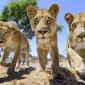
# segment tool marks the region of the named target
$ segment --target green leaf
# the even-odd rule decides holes
[[[0,20],[6,21],[11,20],[12,20],[16,21],[20,29],[24,29],[24,33],[26,34],[28,38],[32,38],[33,34],[31,28],[29,18],[27,16],[27,10],[26,10],[28,5],[31,5],[29,4],[36,6],[37,0],[13,0],[10,4],[6,5],[0,16]]]
[[[57,29],[58,31],[62,31],[63,25],[57,24],[55,25],[57,25]]]

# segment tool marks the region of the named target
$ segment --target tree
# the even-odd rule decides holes
[[[23,30],[24,32],[27,36],[27,37],[31,39],[33,35],[33,33],[31,29],[29,17],[28,19],[27,14],[27,9],[26,11],[27,6],[31,4],[32,5],[36,6],[37,0],[13,0],[10,4],[6,5],[3,11],[2,12],[1,17],[0,15],[0,20],[7,21],[13,20],[14,21],[17,23],[20,29],[25,29]]]
[[[8,21],[12,20],[16,22],[21,30],[22,28],[23,30],[23,31],[27,37],[31,39],[34,34],[32,31],[29,18],[28,19],[27,13],[27,9],[26,11],[27,6],[31,4],[32,5],[36,6],[37,2],[37,0],[10,0],[10,3],[9,4],[5,6],[4,10],[3,10],[1,15],[0,13],[0,20],[4,21]],[[57,28],[60,32],[62,29],[61,30],[62,26],[61,25],[57,25]]]
[[[63,25],[57,24],[57,29],[58,31],[62,31]]]

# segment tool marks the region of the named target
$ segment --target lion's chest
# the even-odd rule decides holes
[[[85,56],[85,44],[83,43],[79,44],[76,44],[75,48],[74,49],[80,56],[84,58]]]
[[[76,52],[83,58],[85,58],[85,49],[75,49]]]
[[[38,47],[42,49],[48,49],[46,50],[50,49],[50,44],[46,43],[41,43],[37,45],[39,46]]]
[[[48,40],[38,40],[37,43],[37,47],[43,49],[50,50],[55,44],[55,42],[50,40],[51,39],[46,39]]]

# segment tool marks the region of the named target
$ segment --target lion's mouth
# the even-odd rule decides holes
[[[49,39],[49,37],[42,36],[42,37],[36,39],[44,39],[42,40],[46,39]]]
[[[0,43],[3,43],[5,41],[0,41]]]
[[[41,36],[36,36],[37,39],[48,39],[49,37],[43,35]]]
[[[43,39],[47,38],[43,36],[44,37],[40,37]]]

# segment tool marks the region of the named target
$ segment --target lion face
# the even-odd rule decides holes
[[[72,14],[68,13],[65,15],[65,18],[69,26],[69,39],[71,39],[71,43],[74,43],[74,47],[79,50],[81,50],[85,49],[85,13],[81,13],[74,16]]]
[[[39,40],[46,40],[50,39],[51,36],[55,33],[56,29],[56,23],[55,23],[57,12],[58,14],[59,9],[57,5],[52,5],[49,10],[37,9],[32,6],[28,6],[27,11],[28,12],[28,16],[30,17],[32,29],[35,33],[36,38]]]
[[[5,45],[3,44],[7,44],[6,43],[12,35],[12,31],[7,27],[4,26],[0,26],[0,46]]]
[[[44,13],[42,14],[42,10],[41,12],[40,10],[34,18],[32,22],[33,24],[33,30],[35,33],[37,39],[48,39],[49,38],[51,33],[53,29],[51,28],[55,28],[52,26],[55,26],[54,19],[49,15],[50,14],[45,11],[43,11]],[[44,14],[45,12],[46,14],[44,16]],[[40,16],[39,17],[39,15],[40,15]]]

